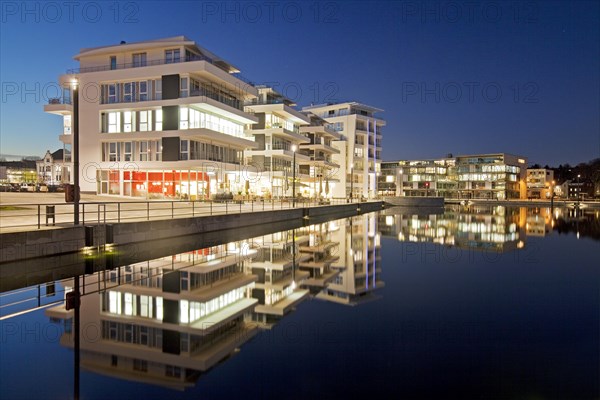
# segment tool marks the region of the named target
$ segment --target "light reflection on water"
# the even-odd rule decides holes
[[[182,396],[227,396],[238,392],[219,385],[230,369],[252,370],[245,379],[235,375],[240,382],[271,384],[274,392],[250,393],[250,397],[303,397],[320,393],[334,398],[346,392],[383,394],[394,388],[408,396],[426,398],[434,392],[425,382],[439,378],[437,367],[453,377],[453,382],[440,379],[440,393],[454,393],[519,396],[545,394],[551,397],[585,397],[598,391],[598,273],[592,253],[599,243],[588,241],[575,245],[572,239],[599,238],[599,219],[597,211],[493,206],[454,206],[435,212],[397,208],[206,247],[102,271],[81,278],[81,366],[87,378],[81,387],[85,398],[104,398],[118,387],[122,396],[131,391],[158,398],[166,393],[151,388],[183,391]],[[11,360],[20,357],[20,345],[8,351],[6,344],[31,340],[19,330],[30,321],[39,321],[41,312],[53,328],[37,328],[52,333],[55,340],[39,340],[40,350],[57,353],[73,348],[72,312],[62,303],[39,312],[2,321],[2,374],[10,369]],[[530,363],[550,357],[554,362],[563,361],[549,346],[571,348],[572,334],[554,326],[566,324],[577,330],[578,349],[572,353],[578,377],[597,377],[580,386],[574,378],[555,391],[551,377],[565,374],[562,367],[543,367],[541,372],[513,371],[507,363]],[[1,390],[16,398],[28,398],[32,392],[23,383],[29,374],[25,371],[10,382],[3,380]],[[41,296],[58,299],[73,288],[73,278],[44,286]],[[74,366],[63,361],[54,367],[65,373],[64,381],[46,382],[48,393],[60,393],[68,383]],[[283,396],[284,384],[274,384],[271,378],[287,372],[306,387]],[[579,265],[564,269],[564,252],[575,251]],[[373,368],[343,386],[338,383],[367,365]],[[317,383],[321,378],[339,381],[328,389]],[[563,296],[560,303],[540,305],[537,301]],[[526,327],[529,323],[551,328],[550,333]],[[329,359],[314,363],[319,354],[329,354]],[[405,376],[399,388],[393,378]],[[478,381],[467,389],[467,384],[474,376]],[[263,356],[277,367],[265,366]],[[556,316],[547,319],[553,305]],[[520,354],[520,346],[533,346]],[[483,375],[473,367],[483,365]],[[575,316],[565,311],[577,309]]]

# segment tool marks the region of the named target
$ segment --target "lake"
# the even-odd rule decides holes
[[[64,298],[76,283],[75,277],[2,292],[0,395],[4,399],[74,398],[76,391],[75,371],[79,370],[79,390],[81,399],[132,398],[156,399],[271,398],[367,398],[598,399],[600,394],[600,218],[599,211],[476,205],[429,210],[393,208],[374,213],[275,231],[242,230],[237,239],[224,244],[224,235],[180,240],[194,247],[146,260],[142,247],[131,264],[114,263],[127,255],[114,248],[90,249],[90,260],[100,260],[78,282],[81,291],[78,370],[74,355],[74,310],[65,308]]]

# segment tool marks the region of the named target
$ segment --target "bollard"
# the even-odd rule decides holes
[[[105,244],[109,244],[114,243],[114,225],[110,224],[106,224],[105,227]]]
[[[53,205],[49,206],[48,204],[46,207],[46,224],[44,225],[48,226],[48,222],[51,218],[52,220],[52,225],[55,226],[55,206]]]
[[[85,231],[85,245],[86,247],[90,247],[94,246],[94,227],[92,226],[86,226],[84,227]]]

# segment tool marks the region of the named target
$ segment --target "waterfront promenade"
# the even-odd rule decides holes
[[[279,210],[326,205],[347,204],[348,199],[332,199],[326,203],[307,199],[297,199],[295,203],[290,199],[207,201],[161,200],[150,200],[88,194],[82,194],[79,211],[80,225],[87,225],[161,220],[204,216],[236,214],[250,212]],[[61,228],[73,226],[73,204],[64,202],[64,193],[0,193],[0,233],[20,232]]]

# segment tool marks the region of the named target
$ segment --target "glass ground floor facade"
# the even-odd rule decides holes
[[[292,196],[294,187],[294,181],[291,175],[277,173],[263,173],[241,169],[233,171],[221,170],[216,169],[212,171],[159,169],[139,170],[99,169],[96,173],[96,194],[123,196],[145,199],[167,199],[206,200],[213,199],[221,193],[248,197],[279,198]],[[325,182],[313,181],[305,176],[297,175],[295,185],[295,191],[297,196],[308,198],[321,197],[331,197],[335,182]]]

